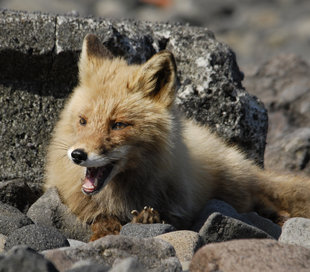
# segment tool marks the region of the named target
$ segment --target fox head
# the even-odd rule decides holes
[[[85,176],[82,180],[82,191],[88,195],[97,193],[114,178],[127,169],[139,168],[143,171],[146,157],[151,161],[155,154],[162,152],[173,144],[171,137],[174,120],[172,112],[175,92],[176,70],[175,60],[171,52],[165,51],[159,52],[142,65],[128,65],[124,59],[114,57],[102,44],[95,35],[90,34],[85,37],[79,62],[79,82],[67,104],[62,116],[66,123],[66,131],[68,147],[67,154],[72,163],[85,168]],[[155,158],[152,163],[158,163]]]

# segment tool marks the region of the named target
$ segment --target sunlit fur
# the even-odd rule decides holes
[[[235,148],[228,145],[206,127],[199,126],[193,122],[182,118],[174,106],[175,78],[175,66],[172,54],[166,51],[158,53],[143,65],[128,65],[123,59],[111,57],[106,51],[95,36],[89,35],[85,38],[79,65],[79,85],[75,88],[64,109],[57,124],[48,150],[45,181],[45,188],[56,186],[63,200],[76,215],[85,222],[91,222],[100,214],[117,216],[122,223],[131,221],[131,210],[142,210],[144,206],[151,206],[159,212],[163,219],[179,228],[189,227],[193,219],[211,198],[220,198],[231,204],[241,213],[257,209],[262,212],[286,210],[291,216],[310,217],[310,183],[309,179],[271,173],[261,170]],[[108,156],[112,151],[124,146],[120,166],[116,175],[100,192],[92,196],[86,196],[81,191],[81,181],[85,175],[85,168],[74,164],[67,156],[68,149],[82,148],[91,153]],[[111,130],[112,122],[124,122],[131,125],[119,130]],[[81,116],[88,121],[84,127],[78,122]]]

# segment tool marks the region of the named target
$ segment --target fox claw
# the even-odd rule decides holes
[[[131,214],[133,214],[133,218],[131,222],[134,223],[150,224],[157,223],[161,223],[164,221],[161,221],[159,213],[151,207],[145,206],[141,212],[140,213],[136,210],[131,211]]]
[[[131,213],[132,215],[136,216],[140,213],[136,210],[132,210]]]

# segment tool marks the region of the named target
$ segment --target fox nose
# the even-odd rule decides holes
[[[79,164],[80,164],[85,161],[87,160],[87,153],[82,149],[76,149],[71,152],[71,157],[74,163]]]

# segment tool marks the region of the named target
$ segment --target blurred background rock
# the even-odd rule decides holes
[[[164,21],[188,23],[194,25],[207,27],[215,33],[217,39],[228,44],[233,48],[237,55],[238,62],[242,70],[246,72],[259,64],[280,53],[294,53],[302,56],[306,61],[310,62],[310,0],[193,0],[64,0],[0,0],[0,7],[17,10],[38,11],[63,14],[68,13],[78,14],[82,16],[90,15],[103,17],[122,18],[132,18],[151,21]]]

